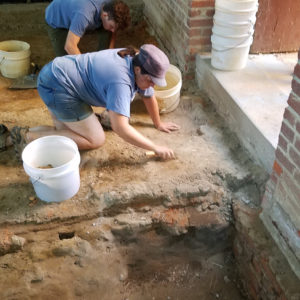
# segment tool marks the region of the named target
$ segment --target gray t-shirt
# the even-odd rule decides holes
[[[155,93],[152,87],[145,90],[141,90],[136,86],[132,61],[132,57],[128,56],[124,58],[120,57],[117,52],[123,49],[109,49],[106,50],[78,55],[69,55],[61,57],[57,57],[52,64],[52,71],[58,82],[62,85],[69,94],[93,106],[105,107],[108,109],[130,118],[130,105],[136,93],[137,92],[146,97],[150,97]]]
[[[45,16],[46,21],[48,25],[54,28],[62,28],[67,29],[71,31],[78,36],[81,37],[83,36],[86,30],[93,30],[100,27],[102,23],[100,16],[101,10],[103,3],[108,1],[102,0],[53,0],[46,9]]]

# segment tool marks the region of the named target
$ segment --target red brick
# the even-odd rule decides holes
[[[211,17],[214,15],[215,11],[214,9],[208,9],[206,12],[206,16]]]
[[[281,128],[281,132],[285,138],[286,137],[290,142],[293,142],[294,138],[294,133],[292,129],[284,122],[283,121]]]
[[[285,110],[284,115],[284,119],[288,121],[289,124],[293,126],[295,125],[295,118],[291,112],[289,107],[288,106]]]
[[[249,293],[250,299],[256,300],[260,300],[261,299],[259,295],[260,294],[257,294],[253,286],[252,286],[248,283],[246,284],[247,292]]]
[[[269,265],[269,263],[268,259],[264,259],[264,257],[261,261],[263,272],[267,279],[267,280],[270,284],[272,288],[276,293],[278,295],[282,294],[282,290],[279,285],[277,281],[276,274],[274,274]]]
[[[191,27],[195,27],[208,26],[212,26],[213,24],[213,20],[212,18],[208,18],[206,19],[189,19],[188,22],[188,26]]]
[[[193,28],[189,29],[188,33],[189,37],[201,36],[201,32],[202,32],[201,28]]]
[[[297,101],[297,100],[291,93],[288,100],[288,104],[296,111],[294,112],[297,112],[299,116],[300,114],[300,101]]]
[[[292,81],[292,88],[295,94],[299,96],[300,96],[300,83],[298,82],[294,79]]]
[[[276,185],[278,180],[278,179],[277,175],[274,171],[270,177],[270,179],[274,184],[275,185]]]
[[[285,152],[287,152],[287,146],[288,144],[286,140],[283,136],[284,135],[280,134],[278,142],[278,146]]]
[[[201,45],[206,45],[211,44],[210,36],[209,38],[205,37],[203,38],[190,39],[189,44],[190,46]]]
[[[212,33],[212,28],[204,28],[206,29],[202,29],[202,36],[209,36],[210,37]]]
[[[190,18],[197,17],[201,16],[201,10],[199,9],[190,9],[188,13],[188,15]]]
[[[284,167],[291,173],[294,171],[295,167],[281,151],[278,147],[275,154],[277,159],[281,164]]]
[[[256,273],[259,275],[260,274],[262,270],[261,269],[261,265],[257,257],[258,256],[253,256],[252,260],[251,261],[252,264]]]
[[[212,0],[204,0],[200,1],[192,1],[191,6],[191,7],[195,8],[193,7],[214,7],[214,2],[216,1]]]
[[[300,167],[300,157],[299,153],[297,153],[292,147],[291,149],[290,147],[289,154],[292,160],[298,167],[299,169]]]
[[[280,166],[277,161],[274,161],[273,168],[274,171],[280,176],[282,172],[282,168]]]
[[[250,263],[250,267],[247,266],[246,268],[246,272],[245,276],[247,276],[247,280],[248,278],[250,284],[254,289],[256,293],[259,293],[260,288],[261,272],[261,267],[260,270],[259,269],[258,273],[256,273],[252,265]]]
[[[288,194],[297,196],[300,195],[300,187],[295,180],[295,177],[286,173],[285,172],[282,176],[282,185],[280,181],[279,186],[279,188],[282,192],[283,195],[288,193]],[[295,173],[297,173],[296,171]]]
[[[184,209],[170,209],[158,214],[153,214],[153,219],[155,219],[167,224],[180,226],[181,227],[187,227],[189,222],[187,213],[186,213]]]

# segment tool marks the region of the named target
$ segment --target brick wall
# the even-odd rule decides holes
[[[276,151],[272,174],[267,186],[262,205],[263,209],[261,216],[262,220],[281,250],[285,255],[298,277],[300,278],[300,183],[300,50],[298,56],[298,63],[294,70],[294,75],[292,83],[292,90],[288,100],[288,105],[285,111],[278,144]]]
[[[210,36],[213,23],[214,5],[214,0],[152,0],[150,1],[144,0],[145,7],[144,14],[149,25],[153,31],[161,46],[167,53],[172,63],[179,66],[184,75],[184,78],[194,78],[195,62],[195,53],[201,51],[209,51],[211,48]]]
[[[233,250],[236,261],[236,267],[248,299],[255,300],[300,300],[300,289],[299,280],[294,273],[286,259],[273,240],[267,231],[259,218],[259,209],[248,206],[241,201],[236,201],[233,206],[235,221],[236,234],[233,246]]]

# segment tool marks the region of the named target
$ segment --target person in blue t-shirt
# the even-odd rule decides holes
[[[53,135],[62,135],[72,139],[77,143],[79,150],[94,149],[102,146],[105,141],[105,135],[101,125],[91,106],[105,107],[108,111],[112,129],[127,142],[144,149],[153,151],[160,157],[165,159],[174,158],[174,152],[167,147],[158,145],[145,137],[129,124],[130,112],[130,106],[136,92],[141,94],[145,105],[156,128],[167,133],[179,129],[179,126],[171,122],[162,122],[159,115],[158,105],[154,93],[153,85],[166,86],[165,75],[169,66],[169,61],[165,53],[155,46],[150,44],[145,44],[140,49],[137,55],[133,49],[111,49],[78,55],[69,55],[56,58],[41,69],[38,79],[38,91],[52,116],[54,127],[48,126],[42,126],[34,128],[22,127],[17,126],[12,129],[5,145],[13,144],[19,158],[23,149],[28,142],[44,136]]]
[[[117,0],[53,0],[46,9],[45,16],[48,34],[52,44],[56,56],[62,56],[68,54],[79,54],[81,53],[78,47],[78,43],[86,31],[100,28],[99,46],[98,50],[109,48],[114,48],[115,43],[116,31],[128,27],[130,23],[130,11],[128,7],[124,2]]]

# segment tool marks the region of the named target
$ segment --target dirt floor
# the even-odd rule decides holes
[[[68,200],[58,203],[45,203],[36,197],[32,185],[21,164],[16,159],[12,148],[0,155],[0,299],[97,299],[106,300],[224,299],[233,300],[246,299],[240,286],[231,249],[234,235],[232,209],[233,202],[242,201],[251,206],[258,206],[267,175],[260,168],[253,164],[236,139],[228,130],[210,102],[198,91],[194,82],[184,82],[179,107],[171,113],[162,115],[163,121],[173,121],[181,126],[180,131],[169,134],[156,131],[140,100],[133,101],[131,124],[143,134],[159,144],[167,145],[175,150],[177,159],[168,161],[146,156],[145,151],[126,143],[111,131],[106,131],[106,143],[101,149],[81,152],[80,174],[81,184],[78,194]],[[10,80],[0,76],[0,120],[10,128],[16,125],[28,126],[51,125],[50,117],[36,90],[9,90]],[[46,36],[24,36],[33,49],[33,61],[41,65],[51,59],[50,46]],[[145,42],[155,42],[154,38],[148,35],[143,22],[135,27],[135,36],[129,31],[118,43],[140,45]],[[133,36],[139,37],[137,41],[132,40]]]

